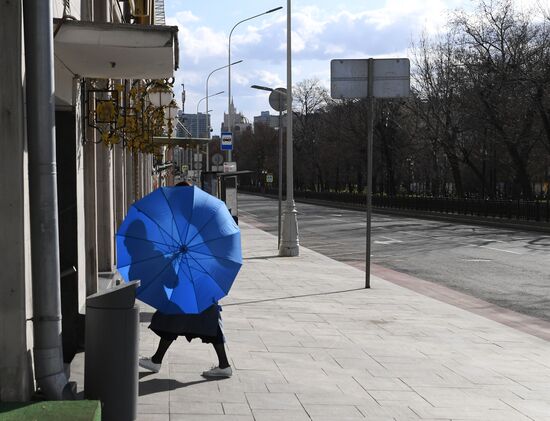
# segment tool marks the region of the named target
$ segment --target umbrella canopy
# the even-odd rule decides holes
[[[224,203],[194,186],[161,187],[133,204],[117,233],[117,267],[125,281],[140,280],[141,284],[136,293],[137,298],[166,314],[200,313],[227,294],[242,264],[240,231]]]

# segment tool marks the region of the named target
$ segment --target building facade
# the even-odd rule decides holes
[[[210,116],[203,113],[191,114],[180,112],[178,114],[178,119],[181,124],[178,125],[177,137],[186,137],[207,138],[209,134],[210,122]]]
[[[246,117],[241,113],[237,112],[237,111],[232,100],[230,103],[230,113],[232,118],[231,127],[230,126],[229,117],[229,113],[224,113],[224,120],[221,126],[221,132],[228,131],[234,132],[232,133],[238,136],[238,134],[253,129],[252,125]]]
[[[130,19],[129,3],[104,0],[60,0],[37,2],[35,13],[43,6],[47,12],[43,14],[51,36],[41,37],[53,54],[43,60],[50,65],[29,67],[30,60],[43,59],[29,48],[31,38],[38,38],[38,28],[25,26],[22,0],[0,3],[0,70],[0,163],[4,173],[0,180],[0,214],[5,222],[0,225],[0,263],[4,269],[0,285],[0,351],[4,358],[0,366],[0,401],[28,401],[38,386],[50,398],[58,398],[51,377],[65,377],[64,367],[83,346],[83,313],[86,297],[112,283],[116,269],[115,233],[131,204],[153,189],[153,153],[124,147],[122,143],[106,144],[100,133],[89,125],[90,109],[94,103],[86,93],[92,87],[100,87],[136,79],[133,69],[150,79],[171,77],[177,64],[177,28],[159,27],[138,28],[139,24],[150,25],[164,23],[163,1],[155,1],[149,15]],[[149,61],[166,62],[167,74],[157,74],[147,67],[147,60],[139,60],[146,66],[136,70],[131,55],[123,51],[125,45],[118,45],[115,66],[103,62],[114,45],[100,45],[105,54],[85,42],[94,30],[101,30],[107,40],[109,33],[119,40],[127,39],[133,55],[155,54]],[[45,162],[34,147],[36,139],[31,138],[37,121],[44,121],[43,114],[51,113],[55,120],[41,141],[48,142],[54,153],[53,161]],[[28,99],[42,87],[31,79],[36,72],[42,72],[44,86],[55,86],[55,103],[50,102],[36,112]],[[37,341],[37,326],[48,324],[48,346]],[[45,195],[45,176],[36,174],[41,167],[50,169],[44,173],[55,180],[50,194]],[[56,218],[46,225],[37,225],[46,214],[56,210]],[[151,32],[166,40],[157,48],[153,48]],[[37,248],[38,237],[48,237],[49,245]],[[54,275],[52,291],[35,289],[52,281]],[[52,228],[51,235],[40,235],[36,228]],[[86,62],[81,57],[92,55],[97,59]],[[37,201],[37,197],[45,197],[44,203]],[[45,263],[50,270],[40,271]],[[57,338],[52,338],[51,332],[57,332]],[[135,40],[143,49],[135,48]],[[83,45],[74,44],[83,39]]]
[[[261,124],[263,124],[275,129],[278,129],[280,123],[279,120],[279,115],[271,115],[269,111],[262,111],[260,115],[261,116],[254,116],[254,125]],[[284,121],[280,122],[282,123],[284,127]]]

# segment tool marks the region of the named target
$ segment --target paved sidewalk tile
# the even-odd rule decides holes
[[[422,421],[550,421],[550,342],[372,276],[370,289],[364,290],[364,272],[301,247],[299,257],[278,258],[275,237],[241,221],[244,265],[229,295],[222,302],[228,353],[234,373],[230,379],[207,381],[199,375],[217,361],[212,346],[179,338],[168,352],[159,374],[140,372],[139,420],[156,421],[200,420],[205,421],[342,421],[347,420]],[[151,356],[158,342],[145,320],[140,327],[140,354]],[[154,312],[150,307],[142,306],[142,319]]]

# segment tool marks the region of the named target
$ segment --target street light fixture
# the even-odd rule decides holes
[[[282,6],[278,7],[242,20],[236,23],[231,30],[229,35],[228,46],[228,101],[228,130],[232,132],[232,123],[231,100],[231,38],[232,34],[236,27],[242,23],[253,19],[282,9]],[[231,150],[227,150],[227,160],[231,162]]]
[[[206,109],[207,119],[208,123],[211,121],[208,117],[208,98],[209,96],[208,91],[209,79],[213,73],[214,73],[227,67],[230,67],[240,63],[244,60],[241,60],[222,66],[215,69],[210,72],[206,80]],[[206,162],[206,171],[210,170],[209,144],[207,141],[206,149],[206,153],[207,157]],[[209,124],[208,124],[207,131],[207,136],[209,140],[210,138],[210,124]]]
[[[251,85],[251,88],[255,89],[268,91],[271,92],[275,90],[272,88],[259,85]]]
[[[281,244],[281,230],[282,208],[282,174],[283,170],[282,147],[283,149],[282,140],[282,134],[283,130],[282,123],[282,112],[286,107],[287,94],[285,88],[277,88],[275,89],[258,85],[252,85],[251,88],[271,92],[270,97],[270,105],[277,111],[279,111],[279,142],[278,146],[279,150],[278,175],[278,249]]]
[[[200,99],[197,104],[196,117],[197,137],[200,137],[199,128],[199,106],[202,101],[210,97],[216,96],[224,93],[224,91],[220,91],[216,93],[211,95],[206,96]],[[208,111],[206,114],[206,119],[208,120]],[[208,122],[207,120],[206,122],[207,126],[207,131],[208,129]]]

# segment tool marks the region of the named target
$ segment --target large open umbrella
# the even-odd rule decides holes
[[[242,264],[240,231],[224,203],[196,187],[161,187],[132,205],[117,233],[117,268],[126,281],[140,280],[141,284],[137,291],[137,298],[166,314],[200,313],[227,294]]]

